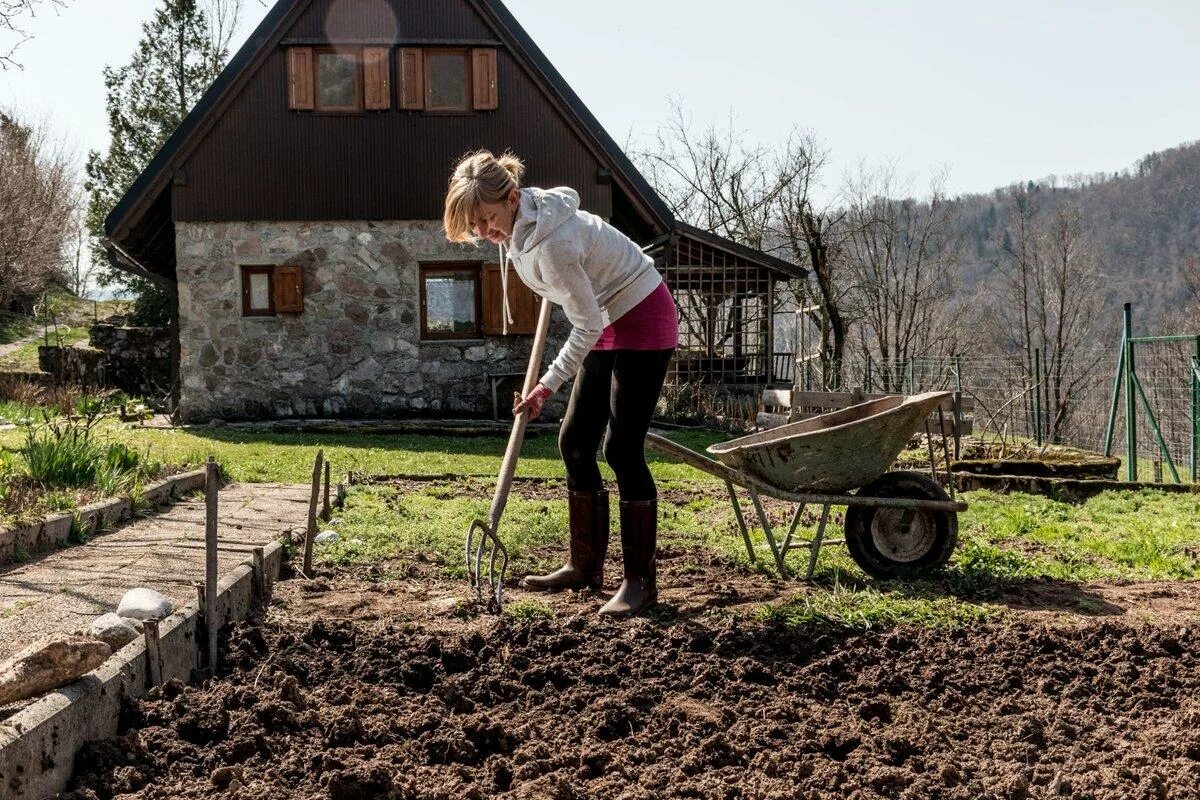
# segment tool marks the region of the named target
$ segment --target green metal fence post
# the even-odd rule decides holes
[[[1034,373],[1033,377],[1034,389],[1034,434],[1035,442],[1039,447],[1043,445],[1042,422],[1042,417],[1041,360],[1041,348],[1034,348]]]
[[[1126,476],[1129,481],[1137,481],[1136,406],[1134,379],[1135,368],[1134,353],[1135,346],[1132,340],[1132,318],[1131,303],[1125,303],[1123,307],[1123,324],[1125,348],[1124,367],[1126,434]]]
[[[1200,482],[1200,443],[1200,335],[1195,340],[1195,349],[1192,364],[1192,381],[1191,414],[1192,429],[1190,463],[1191,483]]]
[[[873,393],[873,366],[871,357],[868,353],[866,357],[865,372],[865,377],[864,384],[868,393]]]
[[[915,384],[914,359],[909,358],[907,362],[907,394],[915,394]]]
[[[954,355],[954,363],[956,387],[956,391],[962,392],[963,388],[962,375],[962,360],[960,355]]]

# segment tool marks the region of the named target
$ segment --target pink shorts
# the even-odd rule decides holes
[[[678,346],[678,314],[672,295],[664,281],[649,295],[631,310],[605,328],[593,349],[598,351],[619,350],[668,350]]]

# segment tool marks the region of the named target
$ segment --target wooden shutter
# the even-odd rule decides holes
[[[298,266],[277,266],[275,270],[274,278],[275,300],[275,312],[297,314],[303,312],[304,307],[302,285],[302,269]]]
[[[494,110],[498,108],[497,63],[497,51],[493,48],[479,48],[472,51],[473,73],[472,79],[474,106],[474,110]]]
[[[397,61],[398,81],[400,96],[400,108],[407,110],[421,110],[425,109],[424,57],[423,50],[419,48],[402,48],[399,52]]]
[[[514,322],[508,326],[508,334],[535,334],[538,313],[541,299],[521,281],[515,270],[510,267],[508,272],[509,294],[509,307]],[[485,335],[501,335],[503,330],[503,294],[499,264],[487,264],[483,266],[482,282],[482,293],[483,309],[482,330]]]
[[[368,47],[363,49],[364,83],[364,105],[367,110],[386,110],[390,108],[390,90],[389,49],[380,47]]]
[[[287,50],[289,108],[293,110],[313,110],[315,106],[314,88],[313,47],[292,47]]]

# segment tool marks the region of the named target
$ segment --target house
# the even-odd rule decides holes
[[[172,367],[178,415],[183,421],[311,416],[481,415],[492,411],[495,396],[508,397],[527,363],[538,300],[518,282],[508,288],[516,319],[506,337],[500,335],[500,283],[495,249],[449,244],[441,231],[442,200],[448,176],[460,156],[479,147],[519,153],[529,164],[529,185],[576,187],[585,208],[608,219],[654,255],[680,303],[683,337],[672,380],[761,384],[771,379],[773,291],[777,282],[803,276],[796,266],[680,223],[499,0],[280,0],[105,220],[105,246],[113,265],[166,286],[174,298]],[[557,348],[568,328],[557,318],[548,347]]]

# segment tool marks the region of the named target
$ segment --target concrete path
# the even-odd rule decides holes
[[[60,550],[24,564],[0,568],[0,661],[44,636],[67,632],[88,625],[95,616],[115,609],[125,591],[136,586],[150,587],[170,597],[178,608],[196,598],[195,582],[203,579],[205,502],[202,497],[179,502],[156,514],[140,515],[117,531],[100,536],[86,544]],[[250,557],[249,547],[264,545],[305,524],[311,487],[303,485],[271,484],[229,484],[219,495],[219,573],[223,575]]]

